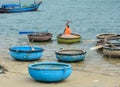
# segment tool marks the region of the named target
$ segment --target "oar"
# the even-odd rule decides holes
[[[90,50],[94,50],[104,47],[101,45],[97,45],[99,46],[91,47]]]
[[[19,34],[31,34],[36,32],[28,31],[20,31]],[[31,44],[30,46],[32,51],[35,51],[35,49]],[[29,44],[29,41],[28,42]]]
[[[42,32],[40,33],[48,32],[48,30],[44,31],[20,31],[19,34],[30,34],[35,33],[39,33]]]
[[[35,51],[35,48],[31,45],[30,44],[32,51]]]
[[[19,34],[30,34],[35,33],[37,32],[29,31],[20,31]]]

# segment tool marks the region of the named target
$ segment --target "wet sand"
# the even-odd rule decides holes
[[[26,62],[16,61],[12,59],[8,59],[10,58],[8,57],[4,58],[0,58],[1,63],[5,65],[5,67],[9,70],[4,74],[0,74],[0,87],[120,87],[120,78],[119,76],[115,76],[103,74],[101,74],[90,72],[79,70],[78,70],[73,67],[73,71],[71,75],[65,80],[60,82],[54,83],[45,83],[36,81],[32,79],[28,73],[27,66],[31,63],[36,61],[28,62]],[[46,60],[41,60],[44,61]],[[40,59],[39,61],[41,61]]]
[[[120,87],[120,77],[116,77],[103,75],[95,74],[96,73],[82,72],[81,70],[81,72],[73,70],[73,71],[70,77],[69,77],[65,80],[61,82],[55,83],[48,83],[38,82],[32,79],[28,74],[28,73],[23,70],[23,71],[20,72],[16,71],[8,72],[5,74],[1,74],[0,77],[0,83],[1,87]]]

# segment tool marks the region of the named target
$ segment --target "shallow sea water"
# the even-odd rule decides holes
[[[110,75],[119,76],[120,74],[120,58],[111,58],[104,56],[101,52],[94,50],[96,51],[91,51],[90,48],[96,45],[96,35],[102,33],[120,33],[120,10],[119,12],[120,6],[120,1],[118,0],[44,0],[40,7],[38,11],[28,12],[19,13],[5,14],[0,14],[0,31],[1,29],[0,36],[0,55],[3,58],[9,57],[11,59],[8,48],[11,46],[22,45],[36,45],[44,48],[46,50],[44,50],[42,58],[38,61],[59,61],[56,59],[55,52],[56,50],[63,49],[71,48],[78,49],[83,49],[87,52],[85,60],[80,62],[70,63],[72,65],[73,69],[74,70],[90,72],[103,74]],[[65,24],[67,20],[71,20],[70,27],[72,31],[72,32],[80,34],[82,37],[81,42],[73,44],[61,44],[57,43],[56,38],[56,36],[64,31]],[[48,31],[54,34],[53,35],[52,41],[48,42],[38,43],[30,43],[28,40],[27,35],[20,35],[19,32],[22,31]],[[28,0],[24,1],[22,0],[22,3],[27,4],[25,3],[29,4]],[[8,1],[6,0],[1,3],[8,3]],[[17,2],[17,0],[11,0],[11,2]]]

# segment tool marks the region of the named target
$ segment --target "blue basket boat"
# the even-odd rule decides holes
[[[72,71],[72,68],[70,64],[63,63],[53,62],[37,62],[39,63],[35,63],[28,65],[28,71],[31,77],[36,80],[38,81],[45,82],[58,82],[64,80],[71,75]]]
[[[35,60],[39,60],[37,59],[41,58],[43,50],[44,49],[36,46],[14,46],[9,48],[10,52],[10,54],[12,57],[13,58],[16,60],[26,61]]]
[[[56,57],[59,61],[68,62],[73,62],[80,61],[84,59],[86,54],[86,51],[73,49],[69,49],[67,50],[61,50],[54,52],[56,53]]]

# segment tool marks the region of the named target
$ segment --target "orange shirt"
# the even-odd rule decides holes
[[[65,36],[66,34],[69,35],[72,33],[70,28],[67,26],[66,27],[64,32]]]

